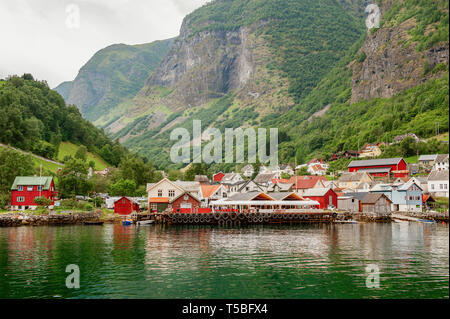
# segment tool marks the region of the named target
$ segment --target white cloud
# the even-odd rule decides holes
[[[0,28],[1,32],[0,51],[0,79],[12,74],[32,73],[36,78],[46,80],[52,88],[63,81],[73,79],[82,65],[86,63],[93,54],[100,49],[115,43],[124,43],[128,44],[145,43],[177,36],[184,16],[208,1],[204,0],[13,0],[0,0]],[[67,27],[66,21],[70,12],[66,14],[66,9],[69,4],[74,4],[79,8],[80,28],[71,28]]]

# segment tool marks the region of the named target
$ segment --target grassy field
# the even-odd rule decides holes
[[[418,161],[418,156],[416,155],[414,156],[412,156],[404,159],[407,164],[416,164]]]
[[[42,165],[43,169],[51,171],[51,172],[56,174],[56,173],[60,167],[61,168],[63,167],[56,164],[45,161],[32,157],[33,161],[35,164],[35,166],[40,167],[38,166]]]
[[[79,146],[69,142],[62,142],[60,145],[58,156],[58,161],[62,161],[64,157],[70,155],[73,157],[79,148]],[[96,170],[102,170],[109,166],[111,166],[101,158],[98,156],[89,152],[88,151],[87,158],[87,162],[92,161],[94,161]]]

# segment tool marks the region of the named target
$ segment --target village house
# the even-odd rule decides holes
[[[247,164],[241,169],[242,175],[248,178],[250,178],[252,177],[254,173],[254,169],[253,165],[249,164]]]
[[[380,150],[379,144],[365,144],[363,148],[360,150],[359,155],[360,158],[371,157],[377,157],[381,155],[382,153],[381,148]]]
[[[307,170],[309,174],[318,176],[322,176],[326,175],[327,169],[326,169],[320,164],[311,164],[309,165]]]
[[[238,193],[257,192],[263,192],[263,188],[261,187],[252,180],[248,180],[241,184],[237,191]]]
[[[168,208],[172,209],[174,212],[183,213],[190,213],[194,212],[199,209],[201,205],[201,201],[200,199],[189,192],[185,192],[181,194],[172,199],[171,200],[169,204]]]
[[[404,177],[410,175],[407,169],[407,165],[403,158],[388,158],[386,159],[382,159],[362,160],[352,161],[348,166],[348,172],[366,172],[374,177],[389,177],[393,176],[395,178],[400,177]]]
[[[394,144],[402,142],[405,138],[409,137],[413,138],[413,139],[416,143],[419,142],[420,139],[418,138],[416,134],[412,133],[407,133],[405,134],[396,136],[395,138],[394,136],[393,142],[390,144]]]
[[[152,211],[156,211],[161,212],[168,208],[169,203],[175,198],[182,194],[183,194],[187,191],[180,186],[166,178],[165,178],[157,183],[150,184],[152,183],[147,184],[148,208]]]
[[[438,171],[439,171],[449,170],[449,154],[438,154],[434,165],[433,170]]]
[[[199,182],[201,184],[209,184],[209,178],[205,175],[196,175],[194,179],[195,182]]]
[[[346,188],[356,190],[361,183],[369,183],[373,181],[373,178],[366,172],[359,172],[355,171],[357,172],[347,172],[342,174],[337,181],[337,184],[339,188]]]
[[[359,152],[354,150],[347,150],[342,152],[333,154],[330,160],[331,161],[332,161],[343,158],[358,158],[359,156]]]
[[[219,172],[213,175],[213,182],[221,182],[223,178],[226,175],[222,172]]]
[[[51,200],[50,208],[53,208],[54,201],[58,194],[55,189],[53,177],[45,176],[40,177],[34,176],[17,176],[15,179],[11,188],[11,209],[14,210],[36,209],[38,205],[34,202],[36,198],[41,197]]]
[[[385,216],[391,214],[391,208],[392,202],[387,196],[382,193],[370,193],[365,195],[361,202],[362,213],[373,216]]]
[[[283,174],[286,174],[291,176],[295,174],[293,169],[292,168],[289,164],[282,164],[280,165],[275,167],[272,171],[277,177],[275,178],[281,178]]]
[[[303,176],[294,176],[290,178],[289,183],[293,183],[293,190],[301,196],[303,196],[304,192],[309,189],[316,188],[326,188],[324,184],[325,180],[326,182],[327,180],[325,177],[321,176],[312,176],[307,175]]]
[[[133,199],[129,197],[121,197],[114,201],[114,212],[115,214],[124,215],[129,215],[133,213],[134,212],[139,212],[140,208],[140,206],[138,202]]]
[[[418,161],[418,165],[419,163],[420,167],[427,168],[432,168],[436,162],[437,154],[433,154],[435,155],[423,155],[419,156]]]
[[[275,178],[276,178],[274,173],[260,173],[254,178],[253,182],[255,183],[265,191],[273,184],[272,179]]]
[[[225,174],[220,182],[223,184],[231,185],[242,182],[244,180],[240,174],[232,172],[233,173],[227,173]]]
[[[210,185],[202,184],[200,188],[200,198],[204,207],[209,207],[207,206],[211,203],[210,202],[224,198],[227,198],[227,190],[225,186],[220,184],[214,185]]]
[[[422,212],[422,199],[423,191],[414,181],[410,181],[404,184],[379,184],[372,188],[370,192],[373,193],[382,193],[388,197],[392,203],[391,211],[414,212]]]
[[[336,193],[330,188],[310,188],[312,189],[308,189],[303,192],[302,197],[319,202],[319,207],[320,209],[324,209],[337,208],[338,203],[337,200],[338,197]]]
[[[428,179],[428,192],[434,197],[445,197],[449,198],[449,170],[444,170],[442,171],[433,171],[429,174]]]
[[[345,194],[344,196],[339,196],[337,199],[337,209],[341,211],[359,212],[361,208],[360,207],[360,201],[357,197]]]
[[[428,177],[426,176],[414,176],[416,177],[412,177],[406,182],[412,181],[422,189],[423,193],[429,193],[428,188]],[[397,182],[399,183],[398,180]],[[396,183],[395,181],[394,183]]]

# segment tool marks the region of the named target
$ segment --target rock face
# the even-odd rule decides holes
[[[438,64],[443,63],[448,64],[449,54],[449,49],[448,42],[435,45],[433,48],[420,52],[416,49],[417,43],[406,43],[412,37],[409,32],[416,26],[416,22],[413,17],[396,26],[381,28],[372,34],[368,32],[367,38],[360,52],[365,55],[365,61],[354,64],[353,69],[353,78],[351,103],[363,100],[369,100],[373,98],[388,98],[403,90],[413,87],[432,77],[439,77],[440,74],[427,73],[425,68],[432,69]],[[382,7],[382,12],[386,11],[387,7]]]
[[[179,36],[166,57],[152,75],[146,82],[146,86],[161,86],[175,88],[177,93],[176,99],[179,104],[196,105],[201,104],[212,98],[216,98],[231,91],[243,88],[250,78],[254,70],[253,55],[249,42],[249,31],[248,27],[242,27],[235,31],[204,31],[191,36],[191,31],[188,26],[190,21],[184,21]]]

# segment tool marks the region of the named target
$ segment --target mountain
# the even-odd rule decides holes
[[[62,146],[70,145],[77,149],[81,146],[85,147],[92,159],[105,164],[118,165],[122,156],[128,155],[128,151],[123,147],[109,138],[105,133],[83,118],[78,109],[72,105],[67,105],[62,97],[56,92],[50,89],[45,81],[36,81],[29,73],[22,76],[12,76],[5,80],[0,80],[0,115],[2,119],[0,123],[0,142],[53,160],[63,159],[57,156]],[[110,153],[112,148],[114,156],[106,156],[109,149]],[[70,155],[67,151],[65,155]]]
[[[381,17],[380,26],[367,30],[365,23],[365,8],[372,1],[356,0],[214,0],[185,17],[178,37],[173,40],[168,51],[146,79],[140,83],[135,95],[130,94],[125,96],[118,92],[121,102],[107,112],[95,103],[90,108],[97,113],[93,118],[87,107],[83,114],[131,149],[150,159],[156,164],[165,168],[169,165],[170,131],[177,127],[192,129],[192,120],[201,120],[203,130],[213,126],[222,130],[228,127],[278,127],[280,131],[280,160],[284,162],[301,162],[312,156],[328,156],[341,150],[354,149],[367,142],[389,141],[396,135],[411,132],[423,137],[433,136],[435,123],[440,123],[441,130],[448,131],[448,2],[443,0],[377,0]],[[61,93],[73,91],[73,84],[64,83],[59,88]],[[101,91],[102,83],[97,83],[93,88]],[[76,95],[89,95],[80,90]]]
[[[190,127],[193,119],[202,119],[204,128],[213,125],[220,128],[250,125],[258,126],[264,117],[287,112],[312,91],[333,65],[343,57],[348,48],[364,34],[364,22],[357,14],[353,15],[342,3],[332,0],[268,0],[224,0],[208,3],[185,18],[178,36],[169,52],[145,83],[143,87],[133,100],[126,114],[106,127],[109,132],[130,148],[162,164],[167,164],[169,146],[168,139],[168,129],[177,126]],[[364,5],[365,1],[348,1],[344,3]]]
[[[104,126],[111,116],[117,116],[126,110],[126,102],[133,97],[142,87],[144,82],[166,54],[174,40],[167,40],[138,45],[115,44],[99,51],[81,68],[75,80],[61,83],[55,90],[62,95],[67,103],[77,105],[84,117],[99,126]]]

